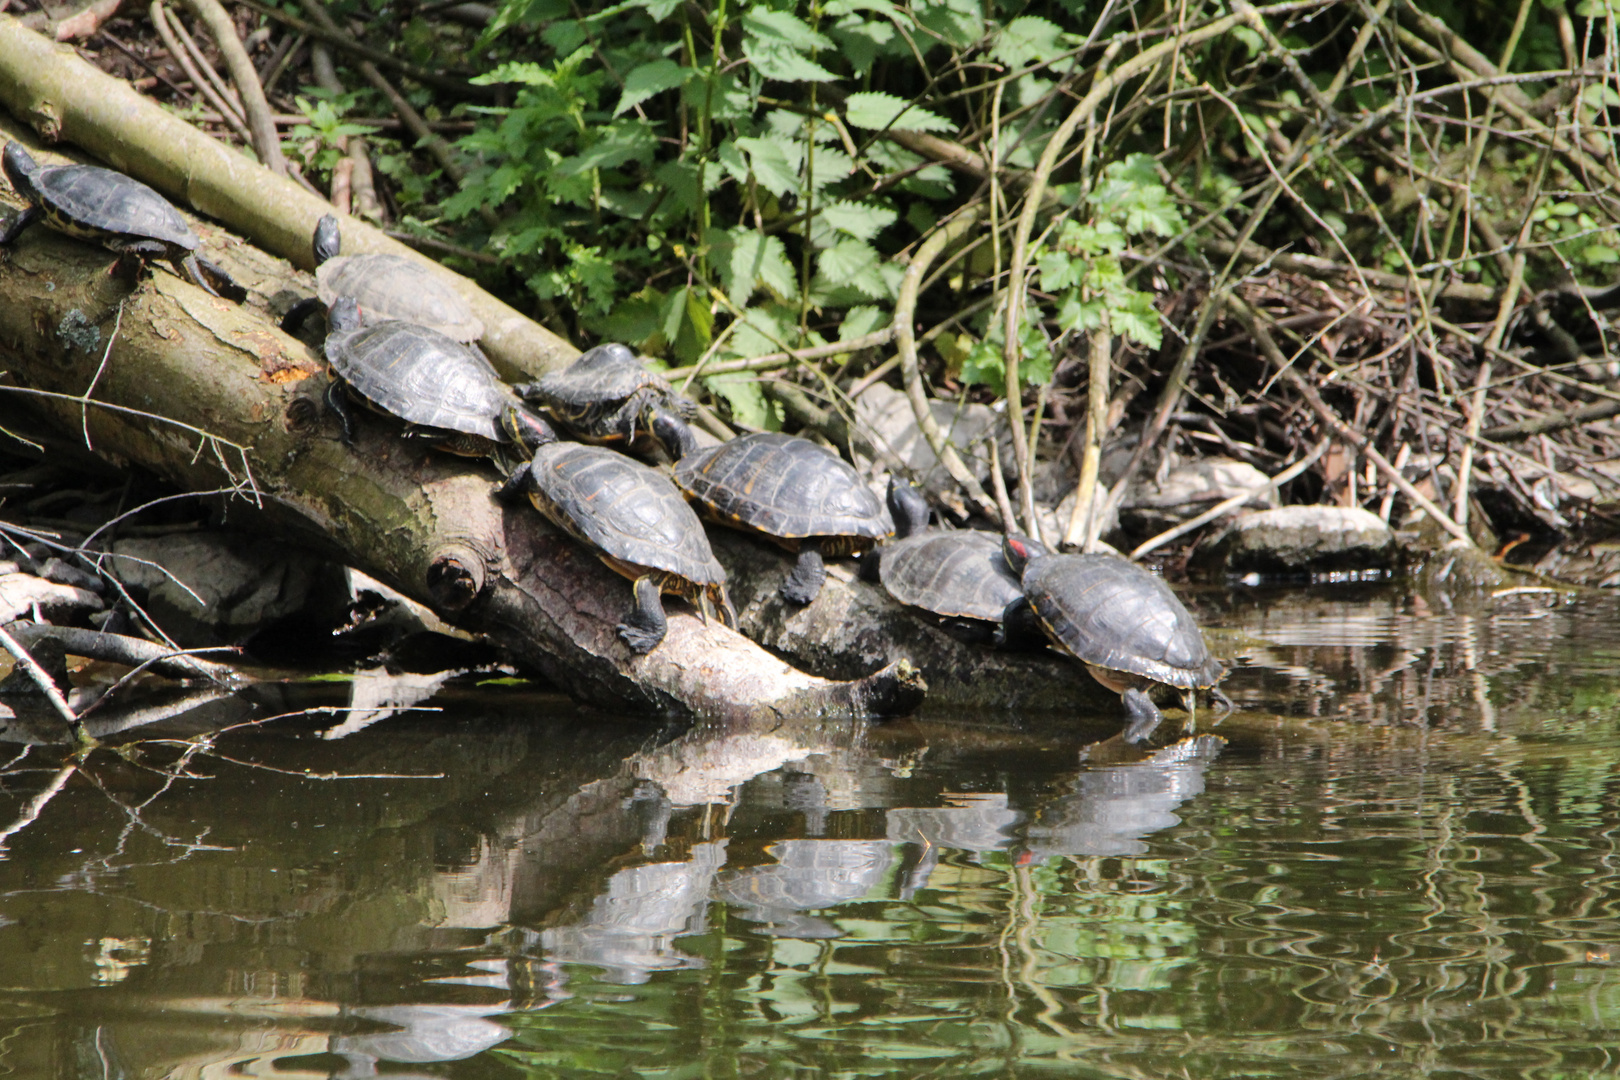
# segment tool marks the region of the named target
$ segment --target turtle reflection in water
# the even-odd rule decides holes
[[[1131,719],[1124,736],[1130,742],[1144,742],[1163,719],[1148,694],[1153,687],[1166,686],[1182,691],[1191,724],[1195,706],[1193,691],[1209,688],[1228,712],[1232,706],[1216,686],[1223,673],[1222,665],[1211,655],[1195,620],[1164,582],[1146,570],[1118,556],[1103,554],[1049,554],[1036,542],[1020,537],[1008,537],[1003,544],[1007,563],[1020,575],[1028,607],[1020,602],[1008,607],[1007,622],[1028,621],[1030,611],[1053,645],[1079,660],[1101,684],[1121,694]]]
[[[0,232],[0,247],[9,246],[30,224],[40,220],[66,235],[98,243],[121,256],[112,269],[116,270],[132,257],[143,265],[154,258],[169,261],[177,273],[211,294],[240,302],[247,294],[223,269],[198,255],[199,238],[173,206],[152,188],[115,170],[86,165],[40,166],[18,141],[10,141],[0,156],[0,165],[14,189],[30,204]]]
[[[664,639],[668,628],[660,594],[672,593],[697,605],[705,620],[715,607],[728,626],[736,627],[736,616],[725,590],[726,573],[714,557],[699,519],[676,488],[663,474],[608,448],[554,441],[536,448],[532,460],[519,466],[499,491],[503,499],[525,496],[554,524],[593,550],[607,566],[634,581],[634,607],[617,629],[620,636],[636,655],[648,653]]]

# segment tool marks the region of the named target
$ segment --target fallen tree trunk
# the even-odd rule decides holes
[[[311,236],[318,218],[334,208],[286,177],[278,176],[232,148],[191,127],[130,87],[82,60],[70,47],[57,45],[10,16],[0,15],[0,105],[50,143],[69,142],[182,204],[223,223],[264,250],[312,270]],[[468,301],[487,329],[481,347],[505,372],[535,375],[568,362],[579,350],[479,288],[474,282],[424,257],[360,219],[342,219],[343,250],[346,254],[387,253],[418,260]],[[219,257],[212,229],[201,230],[211,257]],[[5,138],[16,137],[16,126],[7,124]]]
[[[742,636],[671,601],[670,631],[664,644],[645,657],[630,657],[614,630],[630,605],[630,586],[577,544],[550,529],[532,509],[494,500],[495,472],[400,437],[398,424],[367,414],[354,447],[344,446],[322,401],[324,368],[303,344],[280,333],[257,309],[221,301],[160,269],[136,286],[106,273],[112,254],[39,228],[19,238],[0,270],[0,358],[16,383],[0,395],[106,459],[155,472],[183,490],[220,495],[226,519],[310,542],[427,605],[455,624],[486,634],[520,663],[582,699],[605,706],[663,710],[722,719],[762,716],[864,715],[910,709],[921,699],[922,680],[904,663],[858,681],[834,682],[801,673]]]

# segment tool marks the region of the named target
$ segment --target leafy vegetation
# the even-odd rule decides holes
[[[495,96],[436,112],[432,92],[414,92],[425,112],[472,120],[455,145],[466,174],[457,180],[389,158],[405,225],[495,259],[486,281],[574,341],[621,340],[698,380],[735,423],[756,428],[818,422],[784,410],[783,380],[849,416],[848,389],[885,358],[874,345],[899,317],[917,322],[924,378],[936,394],[992,402],[1005,396],[1011,358],[1031,437],[1012,465],[1023,479],[1059,453],[1043,422],[1086,413],[1071,394],[1099,328],[1115,339],[1115,416],[1142,386],[1202,403],[1217,425],[1266,406],[1267,361],[1256,354],[1175,368],[1183,348],[1231,314],[1225,297],[1276,254],[1322,259],[1303,271],[1339,286],[1470,296],[1509,287],[1514,254],[1525,257],[1508,336],[1539,289],[1607,274],[1620,257],[1609,112],[1620,103],[1610,44],[1616,22],[1607,3],[1512,0],[1401,2],[1369,24],[1367,9],[1334,0],[1270,5],[1098,0],[827,0],[635,0],[590,6],[554,0],[506,0],[474,41],[462,36],[456,55],[479,58],[471,82]],[[1473,340],[1432,321],[1432,299],[1419,314],[1440,410],[1456,410],[1494,310],[1451,313]],[[340,101],[307,94],[295,139],[316,176],[334,162],[345,106],[379,112],[368,91]],[[916,251],[942,225],[969,211],[978,224],[928,269],[916,310],[896,311],[902,279]],[[1387,396],[1375,405],[1391,460],[1402,444],[1452,442],[1468,420],[1457,415],[1422,433]],[[1401,299],[1343,295],[1327,308],[1367,307],[1394,321],[1362,342],[1373,357],[1403,335]],[[1271,470],[1305,440],[1252,427],[1226,439]],[[1315,308],[1312,290],[1276,280],[1260,307]],[[460,34],[417,14],[399,40],[413,56],[437,34]],[[1346,384],[1357,401],[1404,372],[1382,370]],[[810,363],[781,354],[850,341],[851,351]],[[1519,517],[1564,520],[1512,489]],[[1601,318],[1571,354],[1605,349]],[[1578,384],[1554,381],[1524,388],[1562,398]],[[1335,478],[1317,471],[1305,484],[1332,498]],[[1369,405],[1330,399],[1365,423]],[[1008,342],[1007,307],[1018,296],[1015,341]],[[1296,350],[1317,347],[1284,327]]]

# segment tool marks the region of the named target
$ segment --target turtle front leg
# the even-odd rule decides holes
[[[993,640],[995,647],[1007,651],[1034,651],[1045,647],[1048,642],[1048,637],[1034,609],[1025,597],[1018,597],[1005,607],[1000,625],[995,630]]]
[[[635,603],[625,622],[618,625],[617,633],[635,655],[645,655],[662,642],[667,632],[667,619],[664,612],[660,588],[651,574],[636,579],[633,588]]]
[[[1136,687],[1129,687],[1122,692],[1122,699],[1127,709],[1130,720],[1122,736],[1127,743],[1139,745],[1147,741],[1162,720],[1162,715],[1146,692]]]
[[[503,502],[511,502],[526,501],[530,487],[530,476],[531,460],[524,460],[510,471],[506,479],[496,490],[496,498]]]
[[[21,232],[40,218],[42,213],[39,207],[34,205],[29,205],[8,223],[3,232],[0,232],[0,247],[9,246]]]
[[[353,446],[356,432],[355,422],[348,402],[344,385],[338,379],[331,379],[324,394],[328,408],[337,416],[340,425],[342,442],[347,446]]]
[[[819,546],[813,541],[806,541],[801,545],[795,566],[779,590],[781,596],[790,603],[806,606],[815,600],[825,581],[826,574],[825,567]]]

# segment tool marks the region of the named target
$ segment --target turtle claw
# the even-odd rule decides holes
[[[824,562],[818,549],[808,544],[801,548],[795,567],[779,589],[780,595],[789,602],[801,606],[808,605],[816,599],[825,581],[826,574]]]
[[[661,643],[665,635],[661,632],[656,633],[628,623],[622,623],[617,626],[618,635],[635,655],[645,655],[649,653]]]
[[[634,582],[635,605],[625,622],[617,626],[617,633],[635,655],[646,655],[664,640],[667,632],[667,621],[662,605],[661,591],[651,576],[643,576]]]
[[[1144,690],[1134,687],[1129,687],[1122,692],[1122,699],[1129,713],[1130,720],[1123,734],[1124,741],[1134,745],[1140,745],[1146,742],[1156,729],[1162,719],[1162,715]]]

